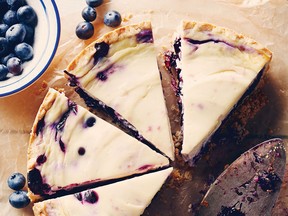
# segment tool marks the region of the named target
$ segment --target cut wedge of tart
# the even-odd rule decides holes
[[[63,93],[50,89],[45,98],[38,112],[32,130],[28,150],[28,178],[29,196],[32,201],[38,200],[61,191],[65,191],[97,182],[119,178],[154,170],[169,165],[168,159],[137,140],[96,116],[65,97]]]
[[[42,202],[35,203],[33,208],[35,216],[62,216],[83,215],[120,216],[141,216],[145,209],[150,203],[155,195],[160,189],[172,170],[172,167],[164,170],[136,177],[126,180],[103,186],[91,189],[74,194],[54,199],[47,200]]]
[[[79,95],[83,97],[79,90],[80,89],[94,98],[102,102],[114,110],[121,116],[134,126],[141,135],[169,157],[173,160],[174,156],[174,147],[171,134],[171,130],[161,84],[161,79],[157,63],[157,56],[154,48],[152,31],[150,22],[144,22],[139,24],[122,27],[106,34],[94,42],[82,51],[69,65],[65,71],[66,76],[69,80],[71,86],[77,86]]]
[[[177,63],[177,57],[181,61],[177,66],[181,71],[179,75],[180,82],[179,83],[183,120],[182,118],[183,137],[182,154],[185,159],[193,163],[194,156],[198,154],[205,143],[217,129],[233,108],[246,96],[253,90],[265,71],[272,55],[270,51],[254,40],[225,28],[205,23],[189,22],[183,22],[180,39],[178,39],[174,45],[175,53],[174,64]]]

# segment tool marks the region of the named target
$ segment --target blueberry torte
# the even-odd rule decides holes
[[[154,47],[152,31],[150,22],[144,22],[139,24],[122,27],[106,34],[94,42],[85,49],[70,63],[65,72],[66,76],[69,80],[71,86],[76,86],[87,93],[94,98],[102,102],[114,110],[125,119],[134,126],[141,135],[172,159],[174,158],[173,145],[170,126],[162,88],[160,74],[158,69],[156,52]]]
[[[64,94],[50,88],[38,112],[32,129],[28,151],[28,177],[29,197],[33,201],[45,198],[60,191],[65,191],[85,185],[106,180],[119,178],[141,173],[167,166],[169,165],[169,160],[165,157],[151,149],[147,146],[86,110],[67,98]]]
[[[88,46],[69,64],[65,71],[65,75],[71,85],[90,109],[102,105],[107,112],[134,129],[143,140],[136,136],[131,136],[70,100],[63,93],[50,89],[39,110],[33,126],[28,151],[28,178],[29,196],[32,201],[45,200],[34,204],[35,215],[102,215],[141,215],[173,169],[169,167],[169,158],[173,160],[175,149],[181,151],[180,158],[172,163],[175,173],[185,173],[185,183],[193,181],[193,169],[187,163],[183,163],[181,156],[190,164],[194,163],[204,145],[236,106],[253,90],[267,69],[272,56],[271,52],[255,41],[225,28],[198,22],[184,22],[175,42],[173,50],[165,54],[166,66],[177,78],[171,87],[176,93],[181,114],[177,119],[169,119],[166,106],[169,102],[163,93],[162,82],[157,63],[157,55],[153,42],[152,29],[149,21],[138,24],[119,28],[104,35]],[[175,148],[172,140],[170,122],[180,120],[183,142]],[[182,175],[173,175],[168,185],[186,192],[188,187],[181,185]],[[171,199],[179,198],[176,191],[172,196],[163,199]],[[173,201],[177,208],[183,204]],[[165,210],[169,202],[163,200]],[[156,202],[157,208],[161,207]],[[148,143],[142,141],[147,139]]]
[[[182,27],[174,44],[174,51],[167,56],[169,61],[168,68],[171,72],[172,68],[178,73],[178,83],[177,90],[180,96],[179,101],[182,114],[182,121],[183,141],[181,153],[184,159],[194,163],[193,158],[198,154],[205,143],[217,129],[233,108],[246,96],[253,90],[268,67],[267,66],[271,59],[271,52],[255,41],[245,36],[236,33],[229,29],[205,23],[184,21]]]
[[[115,216],[117,215],[138,216],[142,214],[147,206],[148,206],[155,195],[159,190],[173,169],[169,168],[164,170],[144,175],[104,186],[91,189],[70,195],[54,199],[47,200],[42,202],[36,203],[33,208],[35,215],[48,216],[88,215]]]

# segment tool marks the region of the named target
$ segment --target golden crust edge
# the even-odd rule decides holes
[[[182,22],[182,30],[186,30],[193,29],[198,32],[202,32],[206,31],[207,32],[212,32],[213,30],[213,34],[221,37],[221,36],[225,35],[225,39],[227,39],[233,44],[241,44],[249,46],[253,48],[260,54],[266,57],[268,63],[269,61],[270,63],[272,56],[272,52],[261,44],[250,37],[243,34],[238,33],[231,29],[225,27],[219,26],[214,25],[214,24],[203,22],[189,21],[185,20],[183,21]]]
[[[33,209],[32,207],[35,216],[47,216],[49,215],[46,210],[46,205],[43,203],[37,203],[37,204],[33,206]]]
[[[151,29],[151,22],[149,21],[145,21],[140,23],[120,27],[114,30],[103,35],[91,43],[85,48],[70,62],[65,70],[74,75],[73,70],[77,68],[78,62],[84,57],[89,56],[89,62],[95,52],[95,50],[94,45],[97,43],[104,42],[110,45],[116,42],[132,36],[138,33],[142,30],[149,29]],[[63,75],[67,78],[67,74]]]

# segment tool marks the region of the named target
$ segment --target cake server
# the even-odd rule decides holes
[[[278,197],[284,175],[286,162],[286,154],[283,140],[276,138],[278,139],[272,139],[259,144],[244,153],[225,170],[216,180],[211,186],[202,201],[197,215],[204,216],[209,216],[214,215],[220,216],[235,215],[240,216],[244,215],[249,216],[259,215],[263,216],[270,215],[273,207]]]

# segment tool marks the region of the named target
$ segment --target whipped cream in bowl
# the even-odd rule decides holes
[[[10,96],[23,90],[32,84],[40,78],[40,77],[46,70],[50,64],[56,52],[58,46],[60,35],[60,19],[58,10],[56,4],[54,0],[26,0],[27,4],[33,8],[36,13],[37,17],[37,24],[35,28],[34,41],[33,46],[33,57],[31,60],[23,62],[23,70],[21,74],[16,76],[10,76],[8,73],[7,79],[0,81],[0,97]]]

